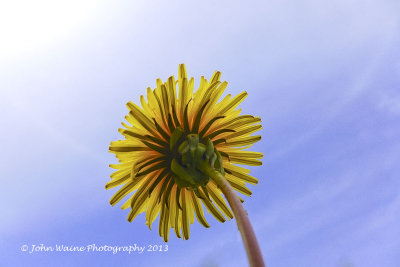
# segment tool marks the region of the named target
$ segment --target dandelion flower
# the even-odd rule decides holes
[[[247,93],[243,92],[233,98],[230,94],[220,99],[227,86],[227,82],[220,82],[221,73],[216,71],[209,81],[201,76],[199,88],[194,92],[194,78],[188,79],[185,66],[180,64],[177,81],[172,75],[165,83],[158,79],[154,90],[147,88],[147,102],[144,96],[140,97],[141,107],[131,102],[126,103],[130,113],[125,118],[127,122],[121,124],[125,127],[118,130],[126,139],[112,142],[109,149],[118,159],[120,163],[109,166],[117,170],[111,174],[111,179],[106,185],[106,189],[121,186],[109,202],[114,205],[130,194],[129,199],[122,205],[122,209],[130,209],[128,221],[132,222],[139,213],[146,212],[146,223],[150,229],[155,220],[159,215],[159,235],[168,242],[170,229],[173,228],[177,237],[189,240],[189,225],[194,223],[195,218],[205,227],[210,227],[204,215],[203,205],[218,221],[223,222],[234,217],[231,209],[224,199],[220,184],[213,177],[215,172],[222,175],[234,190],[247,196],[251,195],[251,191],[246,187],[246,183],[257,184],[258,180],[249,174],[250,170],[236,165],[261,166],[262,153],[245,150],[261,139],[259,135],[252,134],[261,129],[261,118],[242,114],[238,106],[246,97]]]

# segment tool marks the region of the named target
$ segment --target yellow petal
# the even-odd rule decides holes
[[[212,180],[207,186],[210,195],[213,200],[217,206],[227,217],[232,219],[233,218],[233,214],[231,210],[227,205],[225,201],[221,195],[221,192],[214,183]]]
[[[185,240],[189,239],[190,231],[189,226],[189,222],[188,211],[189,207],[187,199],[185,192],[186,192],[186,189],[182,189],[181,191],[182,205],[182,222],[183,228],[182,226],[183,232],[183,236]]]
[[[204,216],[203,208],[199,200],[193,191],[192,193],[191,191],[191,197],[194,208],[196,215],[197,219],[204,227],[208,228],[210,227]]]

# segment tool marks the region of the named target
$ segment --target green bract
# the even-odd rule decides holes
[[[178,190],[185,188],[195,192],[196,196],[202,198],[198,190],[200,186],[208,198],[209,196],[206,186],[210,179],[206,174],[200,170],[200,165],[207,164],[211,169],[216,169],[224,175],[224,170],[222,166],[222,158],[219,152],[215,149],[212,141],[208,137],[205,143],[200,142],[199,134],[194,134],[192,133],[185,136],[182,129],[179,127],[172,133],[170,146],[173,155],[175,155],[171,162],[171,170],[175,175],[174,180],[178,187]]]

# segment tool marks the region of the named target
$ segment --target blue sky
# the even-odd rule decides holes
[[[262,139],[253,149],[264,153],[263,167],[252,168],[252,174],[261,180],[257,186],[249,186],[253,193],[244,203],[254,226],[267,266],[400,266],[400,186],[398,160],[400,156],[400,22],[398,1],[337,0],[326,2],[311,0],[307,1],[201,1],[70,1],[66,2],[40,1],[8,1],[0,4],[0,113],[2,154],[0,201],[0,252],[3,266],[88,266],[246,266],[246,256],[235,222],[220,223],[208,215],[211,228],[205,229],[196,222],[191,228],[191,240],[185,241],[172,236],[168,252],[146,253],[34,253],[20,252],[21,245],[63,245],[86,246],[91,244],[116,246],[164,244],[155,229],[148,231],[143,214],[130,223],[126,221],[127,212],[108,204],[115,191],[103,189],[112,170],[107,165],[116,161],[108,151],[109,142],[121,138],[117,131],[127,111],[125,103],[131,100],[137,103],[147,86],[155,87],[155,79],[177,75],[178,63],[185,63],[189,73],[197,82],[201,75],[210,76],[216,70],[222,71],[222,79],[229,82],[228,91],[235,94],[245,90],[250,94],[241,106],[244,113],[261,116],[263,122]]]

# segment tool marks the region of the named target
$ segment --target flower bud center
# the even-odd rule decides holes
[[[185,135],[181,129],[177,128],[173,133],[171,137],[171,150],[173,157],[171,164],[171,169],[174,174],[175,183],[177,184],[179,188],[186,188],[196,190],[199,186],[204,187],[209,182],[210,178],[200,170],[199,165],[206,163],[211,169],[222,167],[222,160],[217,150],[216,151],[211,140],[207,139],[206,141],[200,139],[199,135],[192,133]]]

